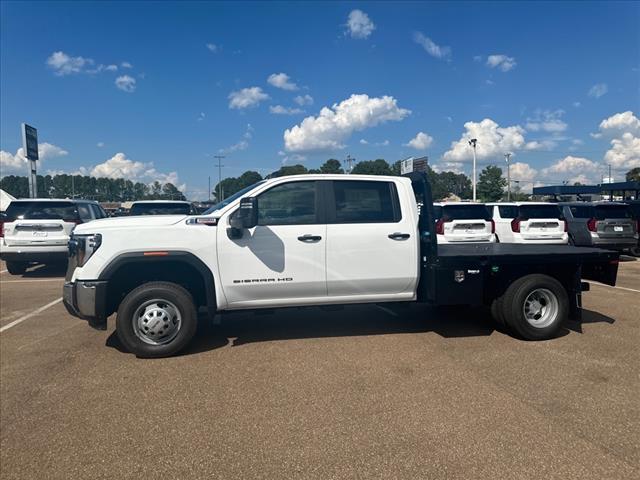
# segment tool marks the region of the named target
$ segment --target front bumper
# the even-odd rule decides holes
[[[77,281],[75,282],[65,282],[63,289],[63,302],[68,312],[72,315],[88,321],[89,325],[94,328],[100,330],[106,330],[107,324],[106,306],[107,290],[107,281]]]

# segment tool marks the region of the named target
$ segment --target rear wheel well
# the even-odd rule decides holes
[[[186,261],[172,260],[159,262],[139,261],[133,260],[118,266],[116,270],[110,274],[108,281],[106,304],[107,316],[115,312],[126,295],[136,288],[146,283],[160,281],[169,282],[182,286],[191,294],[197,307],[208,306],[207,283],[198,269]]]

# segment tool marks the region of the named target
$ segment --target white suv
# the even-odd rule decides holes
[[[556,244],[568,244],[567,223],[563,216],[561,208],[556,203],[530,202],[514,202],[512,203],[492,203],[487,205],[495,223],[495,230],[498,241],[504,243]]]
[[[56,199],[26,199],[22,200],[12,200],[6,211],[6,215],[0,222],[0,258],[6,261],[9,273],[16,275],[24,273],[29,263],[33,262],[46,263],[63,263],[67,261],[69,236],[77,224],[88,222],[92,220],[107,217],[106,213],[98,203],[93,201]]]
[[[483,243],[496,241],[494,224],[489,212],[484,204],[464,202],[440,202],[434,204],[434,215],[436,222],[436,228],[437,240],[438,244],[472,242],[481,242]]]

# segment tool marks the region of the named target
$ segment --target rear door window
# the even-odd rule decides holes
[[[376,181],[333,181],[335,208],[335,222],[330,223],[393,223],[401,220],[398,197],[395,186],[392,182]]]
[[[519,207],[519,217],[523,219],[557,218],[558,219],[562,218],[561,210],[558,205],[553,205],[523,205]]]
[[[76,221],[79,219],[77,210],[75,205],[71,202],[59,201],[61,202],[51,201],[46,202],[38,201],[23,201],[15,202],[11,202],[6,212],[6,221],[11,222],[18,220],[46,220],[53,219],[71,221]]]

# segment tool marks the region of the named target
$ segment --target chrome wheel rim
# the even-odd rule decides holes
[[[171,342],[177,335],[181,327],[181,315],[179,309],[172,303],[163,299],[154,299],[145,302],[138,307],[133,316],[133,326],[134,332],[139,339],[146,343],[153,345],[161,345]]]
[[[559,310],[559,303],[555,294],[547,289],[542,288],[531,291],[524,301],[523,311],[526,321],[532,326],[536,328],[544,328],[549,326],[555,322],[557,318]]]

